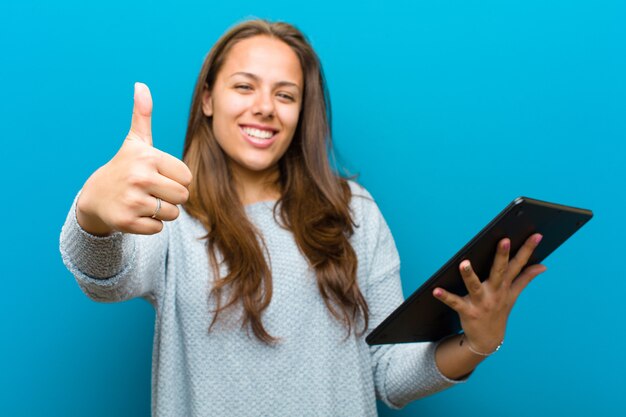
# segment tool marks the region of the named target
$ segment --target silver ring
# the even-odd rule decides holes
[[[160,211],[161,207],[161,199],[157,197],[155,197],[157,202],[156,208],[152,216],[150,217],[154,220]]]

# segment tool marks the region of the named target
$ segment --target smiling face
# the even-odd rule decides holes
[[[297,126],[302,101],[303,85],[302,69],[298,57],[290,46],[280,40],[267,36],[260,35],[245,39],[235,44],[228,54],[217,76],[211,91],[204,91],[202,108],[204,115],[212,117],[212,127],[215,138],[227,156],[234,175],[240,181],[246,178],[268,178],[276,174],[278,161],[284,155],[292,140]]]

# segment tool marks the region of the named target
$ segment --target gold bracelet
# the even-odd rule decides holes
[[[465,334],[462,334],[462,336],[459,343],[459,346],[463,346],[465,340],[468,348],[472,353],[485,357],[487,357],[493,354],[499,350],[503,344],[503,339],[499,344],[492,352],[488,353],[486,353],[480,352],[474,349],[466,338]]]

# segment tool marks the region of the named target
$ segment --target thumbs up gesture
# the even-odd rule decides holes
[[[93,173],[84,185],[76,206],[77,220],[81,227],[91,234],[103,236],[118,231],[137,234],[155,234],[163,229],[163,221],[175,220],[179,214],[178,204],[184,204],[189,196],[188,188],[192,179],[192,174],[186,165],[180,160],[153,147],[151,125],[152,99],[148,87],[141,83],[136,83],[135,88],[133,113],[130,131],[116,155],[106,164]]]

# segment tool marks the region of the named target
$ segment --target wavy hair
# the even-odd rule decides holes
[[[304,89],[300,114],[292,142],[278,163],[279,175],[276,184],[280,197],[274,209],[274,217],[293,234],[299,249],[315,272],[320,293],[331,315],[346,325],[348,337],[355,328],[359,316],[363,318],[363,333],[367,327],[369,314],[367,304],[357,284],[357,257],[349,239],[355,227],[349,207],[351,196],[349,183],[331,169],[329,157],[332,153],[330,112],[330,102],[320,61],[305,36],[295,27],[287,23],[262,20],[249,20],[234,26],[219,39],[205,59],[194,90],[182,158],[193,174],[189,200],[184,206],[187,212],[206,227],[207,251],[215,279],[209,296],[215,298],[216,306],[209,332],[224,309],[237,304],[243,308],[242,327],[252,330],[256,338],[268,344],[276,343],[277,339],[265,330],[261,317],[272,298],[272,280],[268,253],[261,235],[248,218],[235,188],[227,157],[216,140],[212,128],[212,119],[202,112],[202,96],[206,88],[211,90],[230,50],[239,41],[256,36],[269,36],[288,44],[298,57],[303,71]],[[221,264],[226,266],[226,276],[220,276]]]

